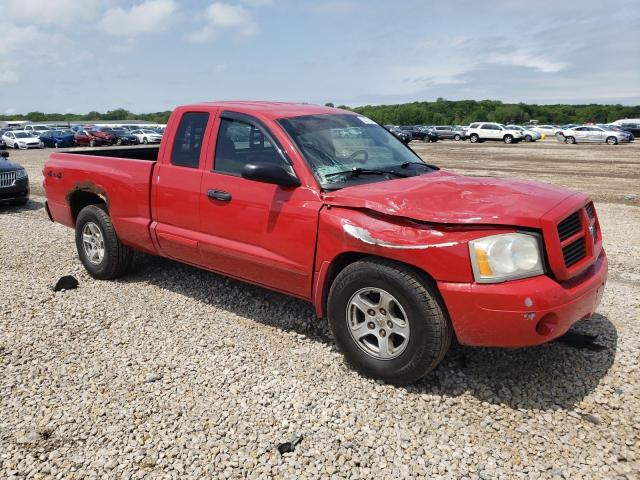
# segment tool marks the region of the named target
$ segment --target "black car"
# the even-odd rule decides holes
[[[399,128],[406,133],[412,136],[412,140],[419,140],[425,142],[425,143],[438,141],[439,137],[437,133],[431,129],[421,126],[400,126]]]
[[[8,202],[13,205],[25,205],[29,199],[29,180],[26,170],[21,166],[8,160],[9,152],[3,151],[0,154],[0,203]]]
[[[113,135],[115,138],[115,143],[118,145],[132,145],[140,143],[138,139],[135,135],[130,134],[130,132],[124,128],[102,127],[95,129]]]
[[[413,139],[410,133],[405,132],[396,126],[392,125],[384,125],[383,127],[391,133],[403,143],[406,145]]]

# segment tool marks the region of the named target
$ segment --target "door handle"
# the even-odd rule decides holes
[[[207,193],[209,198],[220,201],[229,202],[232,198],[232,197],[230,193],[224,191],[212,189],[209,189]]]

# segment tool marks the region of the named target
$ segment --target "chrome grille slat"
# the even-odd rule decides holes
[[[1,172],[0,175],[0,187],[7,187],[11,186],[15,183],[16,179],[16,172]]]

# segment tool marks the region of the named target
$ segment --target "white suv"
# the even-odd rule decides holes
[[[516,143],[522,140],[523,138],[522,132],[517,130],[507,128],[503,125],[495,123],[484,123],[478,122],[470,124],[465,134],[471,143],[480,143],[484,141],[504,141],[504,143]]]

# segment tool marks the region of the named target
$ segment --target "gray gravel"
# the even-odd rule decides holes
[[[640,398],[638,356],[640,349],[640,208],[608,204],[598,204],[611,261],[610,282],[597,316],[574,327],[577,331],[596,334],[608,350],[600,352],[575,349],[555,343],[530,349],[507,350],[454,347],[440,367],[422,382],[409,388],[396,388],[365,379],[346,368],[324,324],[306,303],[159,258],[138,256],[134,274],[115,282],[97,282],[87,276],[76,257],[72,231],[47,221],[41,197],[21,209],[0,206],[0,478],[317,478],[321,477],[352,478],[638,478],[640,470]],[[80,283],[79,289],[54,293],[51,286],[64,274],[76,275]],[[294,452],[280,455],[277,445],[303,435]]]

